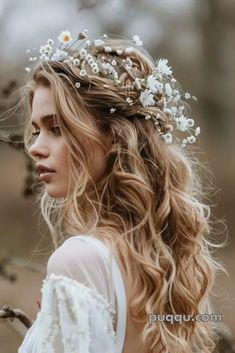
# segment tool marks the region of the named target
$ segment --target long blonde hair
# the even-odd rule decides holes
[[[56,248],[66,236],[66,226],[70,225],[82,234],[96,234],[101,235],[117,246],[127,274],[131,282],[131,291],[129,300],[130,310],[133,320],[146,323],[143,332],[143,339],[146,347],[153,352],[165,352],[184,353],[199,352],[208,353],[214,350],[216,339],[216,325],[212,322],[202,322],[192,321],[172,324],[160,320],[157,325],[149,325],[146,318],[151,314],[177,314],[194,315],[212,312],[211,290],[214,283],[217,270],[223,270],[223,266],[216,260],[212,258],[212,249],[219,246],[211,241],[212,230],[210,224],[210,207],[202,202],[207,195],[201,180],[201,164],[189,148],[183,149],[179,146],[166,144],[158,135],[152,121],[143,119],[149,110],[159,109],[125,104],[125,91],[114,85],[108,78],[95,75],[86,67],[87,75],[80,77],[77,68],[68,63],[48,61],[37,63],[26,86],[30,113],[35,88],[40,85],[50,87],[56,104],[58,121],[69,149],[70,184],[75,183],[74,190],[62,199],[50,198],[43,187],[38,195],[41,205],[41,211],[50,231]],[[95,184],[91,177],[89,163],[92,158],[92,142],[98,143],[103,148],[106,137],[111,134],[116,147],[108,154],[107,165],[103,178]],[[138,69],[132,75],[140,78],[150,74],[155,64],[152,58],[143,48],[135,47],[134,52],[129,56]],[[108,46],[122,50],[130,45],[127,40],[115,38],[102,39]],[[128,79],[121,67],[121,57],[110,53],[96,54],[97,61],[100,55],[115,59],[117,71],[124,82]],[[27,124],[24,137],[27,152],[31,144],[31,126]],[[91,142],[89,156],[83,145],[83,141]],[[138,93],[131,90],[130,95],[135,102]],[[110,107],[115,107],[117,112],[110,114]],[[74,86],[78,80],[81,84],[79,89]],[[163,120],[165,114],[160,110]]]

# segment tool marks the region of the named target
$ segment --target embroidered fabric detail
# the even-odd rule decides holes
[[[116,335],[113,326],[115,311],[106,299],[96,290],[65,276],[52,274],[43,280],[43,285],[41,289],[42,297],[41,309],[37,316],[32,333],[33,350],[29,353],[112,353],[116,353]],[[24,350],[19,350],[18,353],[25,352]]]

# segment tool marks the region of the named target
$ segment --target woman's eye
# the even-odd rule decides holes
[[[53,132],[53,134],[60,135],[60,127],[58,126],[55,126],[49,130]]]
[[[62,134],[60,132],[60,128],[59,126],[55,126],[50,129],[50,130],[53,134],[58,135]],[[32,131],[32,136],[38,136],[40,133],[40,131],[34,131],[33,133]]]

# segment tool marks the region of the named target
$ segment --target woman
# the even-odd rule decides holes
[[[81,33],[74,42],[69,31],[62,31],[58,38],[60,43],[59,49],[51,38],[40,50],[40,57],[31,57],[30,61],[37,61],[32,69],[26,68],[30,73],[26,88],[26,100],[28,104],[28,119],[25,131],[25,144],[27,152],[35,161],[41,184],[39,195],[42,213],[51,233],[55,249],[48,262],[46,279],[43,284],[41,310],[19,349],[19,353],[84,352],[105,353],[111,352],[136,353],[165,352],[184,353],[213,351],[216,338],[216,325],[213,321],[201,322],[195,320],[196,314],[212,313],[210,293],[215,280],[215,272],[222,267],[211,256],[210,247],[209,207],[202,202],[203,192],[198,171],[200,165],[188,147],[196,141],[200,128],[194,128],[194,120],[187,115],[189,93],[183,94],[165,58],[155,62],[143,48],[140,38],[136,35],[132,41],[106,35],[93,41],[88,40],[86,31]],[[193,319],[169,322],[169,316],[159,320],[167,315],[189,316]]]

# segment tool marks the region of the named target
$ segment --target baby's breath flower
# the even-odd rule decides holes
[[[133,105],[133,101],[129,96],[128,98],[127,96],[126,101],[129,105]]]
[[[25,70],[26,72],[30,72],[31,70],[29,67],[25,67]]]
[[[197,101],[197,97],[196,96],[192,96],[192,99],[196,101]]]
[[[48,39],[47,42],[48,45],[53,46],[54,44],[54,40],[52,39]]]
[[[104,49],[106,53],[110,53],[112,50],[112,48],[110,47],[105,47]]]
[[[117,63],[115,59],[113,60],[112,60],[111,64],[114,66],[116,66]]]
[[[99,73],[99,69],[98,66],[94,66],[93,68],[92,66],[92,72],[95,73]]]
[[[196,140],[196,138],[192,135],[187,137],[187,141],[190,143],[194,143]]]
[[[76,82],[75,85],[76,88],[78,88],[82,85],[81,84],[80,82]]]
[[[44,54],[45,52],[45,47],[43,46],[41,46],[39,50],[40,55],[41,54]]]
[[[74,66],[79,66],[80,64],[80,60],[77,58],[76,57],[73,61]]]
[[[87,54],[85,57],[85,59],[87,62],[91,59],[94,60],[91,54]]]
[[[85,48],[81,48],[79,52],[79,54],[81,58],[85,58],[87,54],[87,52]]]
[[[53,50],[51,45],[47,44],[44,46],[45,51],[50,54],[52,54]]]
[[[80,76],[85,76],[87,73],[85,69],[81,69],[80,72]]]
[[[60,35],[58,37],[59,42],[65,44],[67,44],[71,42],[72,41],[72,37],[70,31],[66,30],[65,31],[61,31]]]
[[[193,127],[194,125],[194,119],[187,119],[188,128],[189,127]]]
[[[59,49],[57,48],[55,52],[53,54],[51,58],[51,60],[56,61],[63,61],[68,58],[68,53],[64,50]]]
[[[113,114],[116,110],[116,108],[110,108],[110,113]]]
[[[138,46],[142,46],[143,44],[143,42],[141,41],[139,36],[138,35],[134,35],[133,38],[133,42]]]
[[[92,66],[94,64],[94,60],[95,59],[91,58],[87,61],[90,66]]]
[[[161,137],[165,140],[163,141],[167,144],[171,144],[172,142],[172,134],[169,132],[165,134],[162,134]]]
[[[163,110],[166,114],[171,115],[172,114],[172,110],[168,108],[163,108]]]
[[[116,51],[117,55],[122,55],[123,51],[121,49],[117,49]]]
[[[195,136],[198,136],[200,133],[200,127],[197,127],[195,131]]]
[[[172,94],[172,89],[170,84],[168,83],[166,83],[165,86],[165,93],[170,97]]]
[[[105,42],[100,39],[95,39],[94,42],[95,47],[99,47],[105,44]]]
[[[147,107],[153,105],[154,105],[155,102],[153,98],[153,93],[148,89],[147,89],[142,92],[141,91],[140,97],[141,98],[139,98],[143,106],[143,107]]]
[[[129,55],[129,54],[133,53],[133,49],[134,51],[133,47],[127,47],[125,50],[125,54]]]
[[[190,93],[186,92],[188,93],[185,93],[185,97],[186,99],[190,99],[191,96]]]

